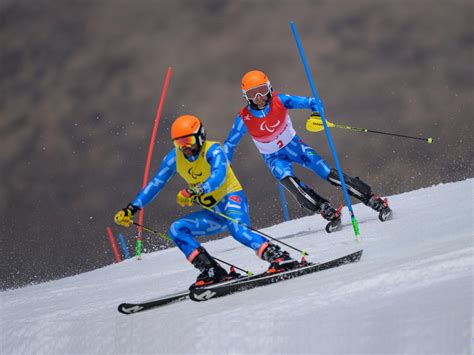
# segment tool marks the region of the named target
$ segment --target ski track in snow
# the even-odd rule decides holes
[[[117,304],[126,301],[143,301],[167,294],[181,291],[194,281],[197,273],[176,248],[145,255],[143,261],[130,260],[76,276],[1,293],[1,354],[72,354],[206,353],[215,354],[260,353],[332,353],[472,354],[473,334],[473,201],[474,178],[392,196],[389,200],[394,211],[393,219],[383,223],[378,221],[376,213],[359,204],[353,207],[360,224],[362,243],[356,243],[346,208],[343,230],[330,234],[324,233],[324,222],[319,216],[310,216],[267,228],[263,231],[310,253],[309,261],[322,262],[362,248],[364,253],[360,262],[205,302],[198,303],[187,300],[138,314],[126,316],[116,312]],[[265,271],[266,263],[258,259],[255,254],[230,237],[206,243],[206,248],[214,255],[256,272]]]

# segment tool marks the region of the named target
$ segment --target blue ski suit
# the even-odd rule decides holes
[[[141,208],[145,206],[154,199],[165,185],[177,172],[181,174],[179,164],[185,165],[182,159],[187,159],[191,163],[202,155],[203,163],[210,172],[209,177],[200,184],[204,191],[203,196],[212,196],[215,191],[217,198],[207,205],[216,211],[240,222],[246,225],[250,224],[248,205],[246,197],[241,187],[232,172],[232,176],[234,180],[233,191],[227,193],[225,184],[229,177],[231,168],[220,143],[207,141],[197,156],[189,158],[184,158],[183,153],[176,149],[171,150],[164,158],[156,175],[136,197],[132,204]],[[260,248],[264,248],[268,240],[260,235],[245,227],[222,217],[208,210],[203,210],[189,214],[177,220],[171,224],[168,234],[182,252],[188,258],[200,245],[196,238],[203,236],[213,235],[228,230],[235,239],[258,253]],[[198,172],[192,172],[193,176],[200,176]],[[206,199],[200,202],[205,205]],[[177,154],[182,155],[177,158]]]
[[[297,163],[319,175],[322,179],[327,180],[331,167],[310,147],[303,142],[296,134],[286,109],[311,109],[317,112],[315,98],[278,94],[274,93],[272,100],[263,110],[255,110],[248,105],[242,109],[235,120],[233,125],[224,144],[224,149],[229,161],[232,160],[234,150],[244,135],[251,129],[250,133],[266,164],[274,175],[279,181],[288,176],[294,176],[292,163]]]

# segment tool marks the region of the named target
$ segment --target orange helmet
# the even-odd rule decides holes
[[[271,84],[266,74],[261,71],[257,70],[253,70],[248,72],[242,77],[241,86],[243,95],[246,100],[250,103],[254,99],[256,95],[270,95],[269,98],[271,98],[272,88]]]
[[[174,141],[176,146],[183,145],[189,145],[196,144],[200,147],[203,145],[206,137],[204,128],[199,118],[195,116],[191,115],[182,115],[176,119],[173,123],[171,127],[171,136]],[[179,139],[184,137],[191,139]]]
[[[243,92],[244,92],[252,88],[263,85],[270,85],[270,82],[268,78],[265,73],[262,72],[257,70],[253,70],[248,72],[242,77],[241,85]]]

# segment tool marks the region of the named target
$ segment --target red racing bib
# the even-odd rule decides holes
[[[246,105],[240,112],[241,117],[257,147],[261,153],[267,154],[275,152],[287,145],[292,140],[296,133],[292,126],[291,120],[286,109],[278,97],[274,91],[268,115],[260,118],[253,115]]]

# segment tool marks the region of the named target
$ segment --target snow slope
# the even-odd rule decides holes
[[[390,197],[395,218],[384,223],[379,222],[375,213],[362,205],[353,206],[361,228],[362,242],[356,243],[347,213],[343,230],[331,235],[325,234],[323,220],[318,216],[306,217],[268,228],[266,232],[276,237],[292,235],[284,241],[307,250],[315,261],[323,261],[364,247],[363,259],[358,263],[201,303],[186,301],[134,315],[121,315],[115,308],[123,301],[140,301],[181,290],[192,283],[197,273],[176,248],[145,255],[142,262],[131,260],[72,277],[1,293],[1,354],[70,354],[175,353],[356,353],[471,354],[473,333],[473,200],[474,178],[460,182],[444,184]],[[230,237],[205,244],[211,254],[257,272],[265,270],[266,264]]]

